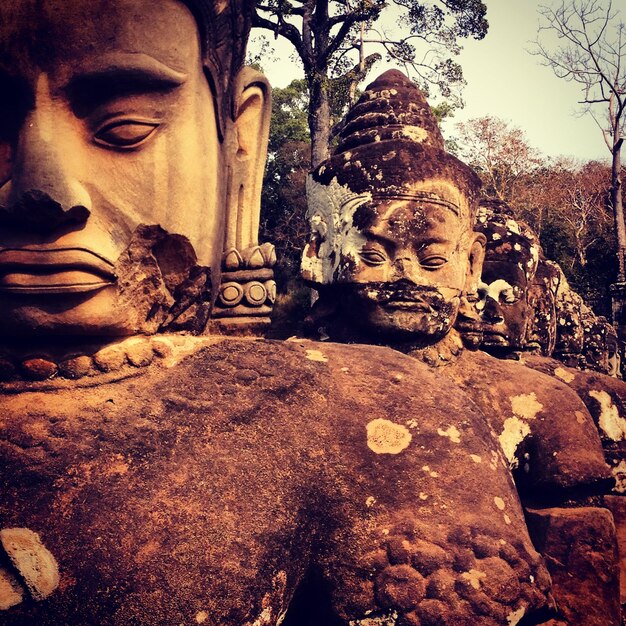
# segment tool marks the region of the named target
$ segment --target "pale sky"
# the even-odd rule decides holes
[[[497,116],[524,130],[530,144],[548,156],[571,156],[583,160],[597,159],[608,160],[610,155],[598,127],[589,115],[577,116],[577,103],[582,95],[580,88],[555,77],[549,68],[541,66],[539,58],[531,55],[527,52],[537,35],[538,25],[537,6],[550,1],[526,0],[486,0],[489,31],[483,41],[467,40],[458,59],[462,66],[467,84],[463,92],[465,108],[456,112],[454,119],[446,121],[443,130],[445,135],[454,134],[454,122],[487,115]],[[272,86],[284,87],[294,78],[302,78],[302,70],[291,58],[293,47],[280,39],[272,42],[276,49],[276,61],[263,64]],[[379,74],[393,66],[382,62],[373,67],[366,82],[370,82]]]

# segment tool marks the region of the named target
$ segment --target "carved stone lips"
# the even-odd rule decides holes
[[[397,309],[428,313],[432,312],[432,307],[421,300],[405,299],[392,299],[384,302],[384,307],[391,309]]]
[[[32,294],[83,293],[103,288],[114,283],[116,279],[112,263],[94,252],[80,248],[40,248],[0,249],[0,292],[28,295]]]
[[[504,332],[493,330],[483,326],[484,343],[492,345],[501,345],[506,346],[509,342],[508,335]]]

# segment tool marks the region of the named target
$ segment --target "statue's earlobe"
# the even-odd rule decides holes
[[[276,296],[276,285],[272,268],[277,261],[274,246],[270,243],[259,245],[259,232],[262,184],[267,154],[271,108],[271,89],[266,78],[254,69],[246,67],[242,69],[236,79],[232,115],[229,119],[224,148],[227,171],[221,174],[227,176],[225,236],[221,270],[221,284],[212,314],[213,325],[210,330],[217,329],[221,332],[243,334],[259,332],[270,324],[270,316]]]
[[[481,278],[486,249],[486,238],[484,234],[475,232],[472,236],[472,243],[470,249],[468,270],[465,287],[465,295],[470,301],[477,296],[479,283]]]
[[[271,88],[266,78],[260,72],[245,66],[240,72],[235,83],[235,91],[233,118],[234,133],[229,133],[231,139],[226,147],[229,172],[229,182],[227,194],[227,216],[225,242],[225,251],[233,248],[243,250],[258,244],[262,182],[267,155],[267,150],[271,112]]]

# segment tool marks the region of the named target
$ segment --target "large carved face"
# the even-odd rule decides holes
[[[216,267],[222,249],[223,229],[221,157],[213,99],[202,67],[198,29],[189,9],[174,0],[13,0],[0,4],[0,284],[0,326],[4,334],[49,333],[124,334],[155,331],[171,303],[167,299],[179,286],[177,276],[197,265]]]
[[[356,210],[353,223],[360,235],[353,237],[354,250],[344,250],[344,260],[340,264],[338,282],[343,283],[339,291],[344,312],[363,330],[392,339],[429,343],[440,339],[450,330],[457,316],[461,296],[470,280],[479,275],[482,258],[482,241],[470,232],[468,221],[460,216],[467,215],[467,206],[461,206],[465,200],[452,185],[447,190],[447,198],[440,192],[429,196],[423,184],[415,191],[425,194],[419,199],[375,199]]]

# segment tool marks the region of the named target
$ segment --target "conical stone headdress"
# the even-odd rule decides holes
[[[308,216],[313,235],[303,254],[302,276],[313,283],[332,283],[338,267],[354,246],[355,234],[376,214],[371,205],[386,199],[423,199],[445,205],[472,225],[481,181],[472,169],[445,151],[444,142],[433,113],[420,89],[403,74],[395,69],[384,73],[371,83],[354,107],[348,112],[338,146],[331,158],[319,165],[310,176],[307,185]]]

